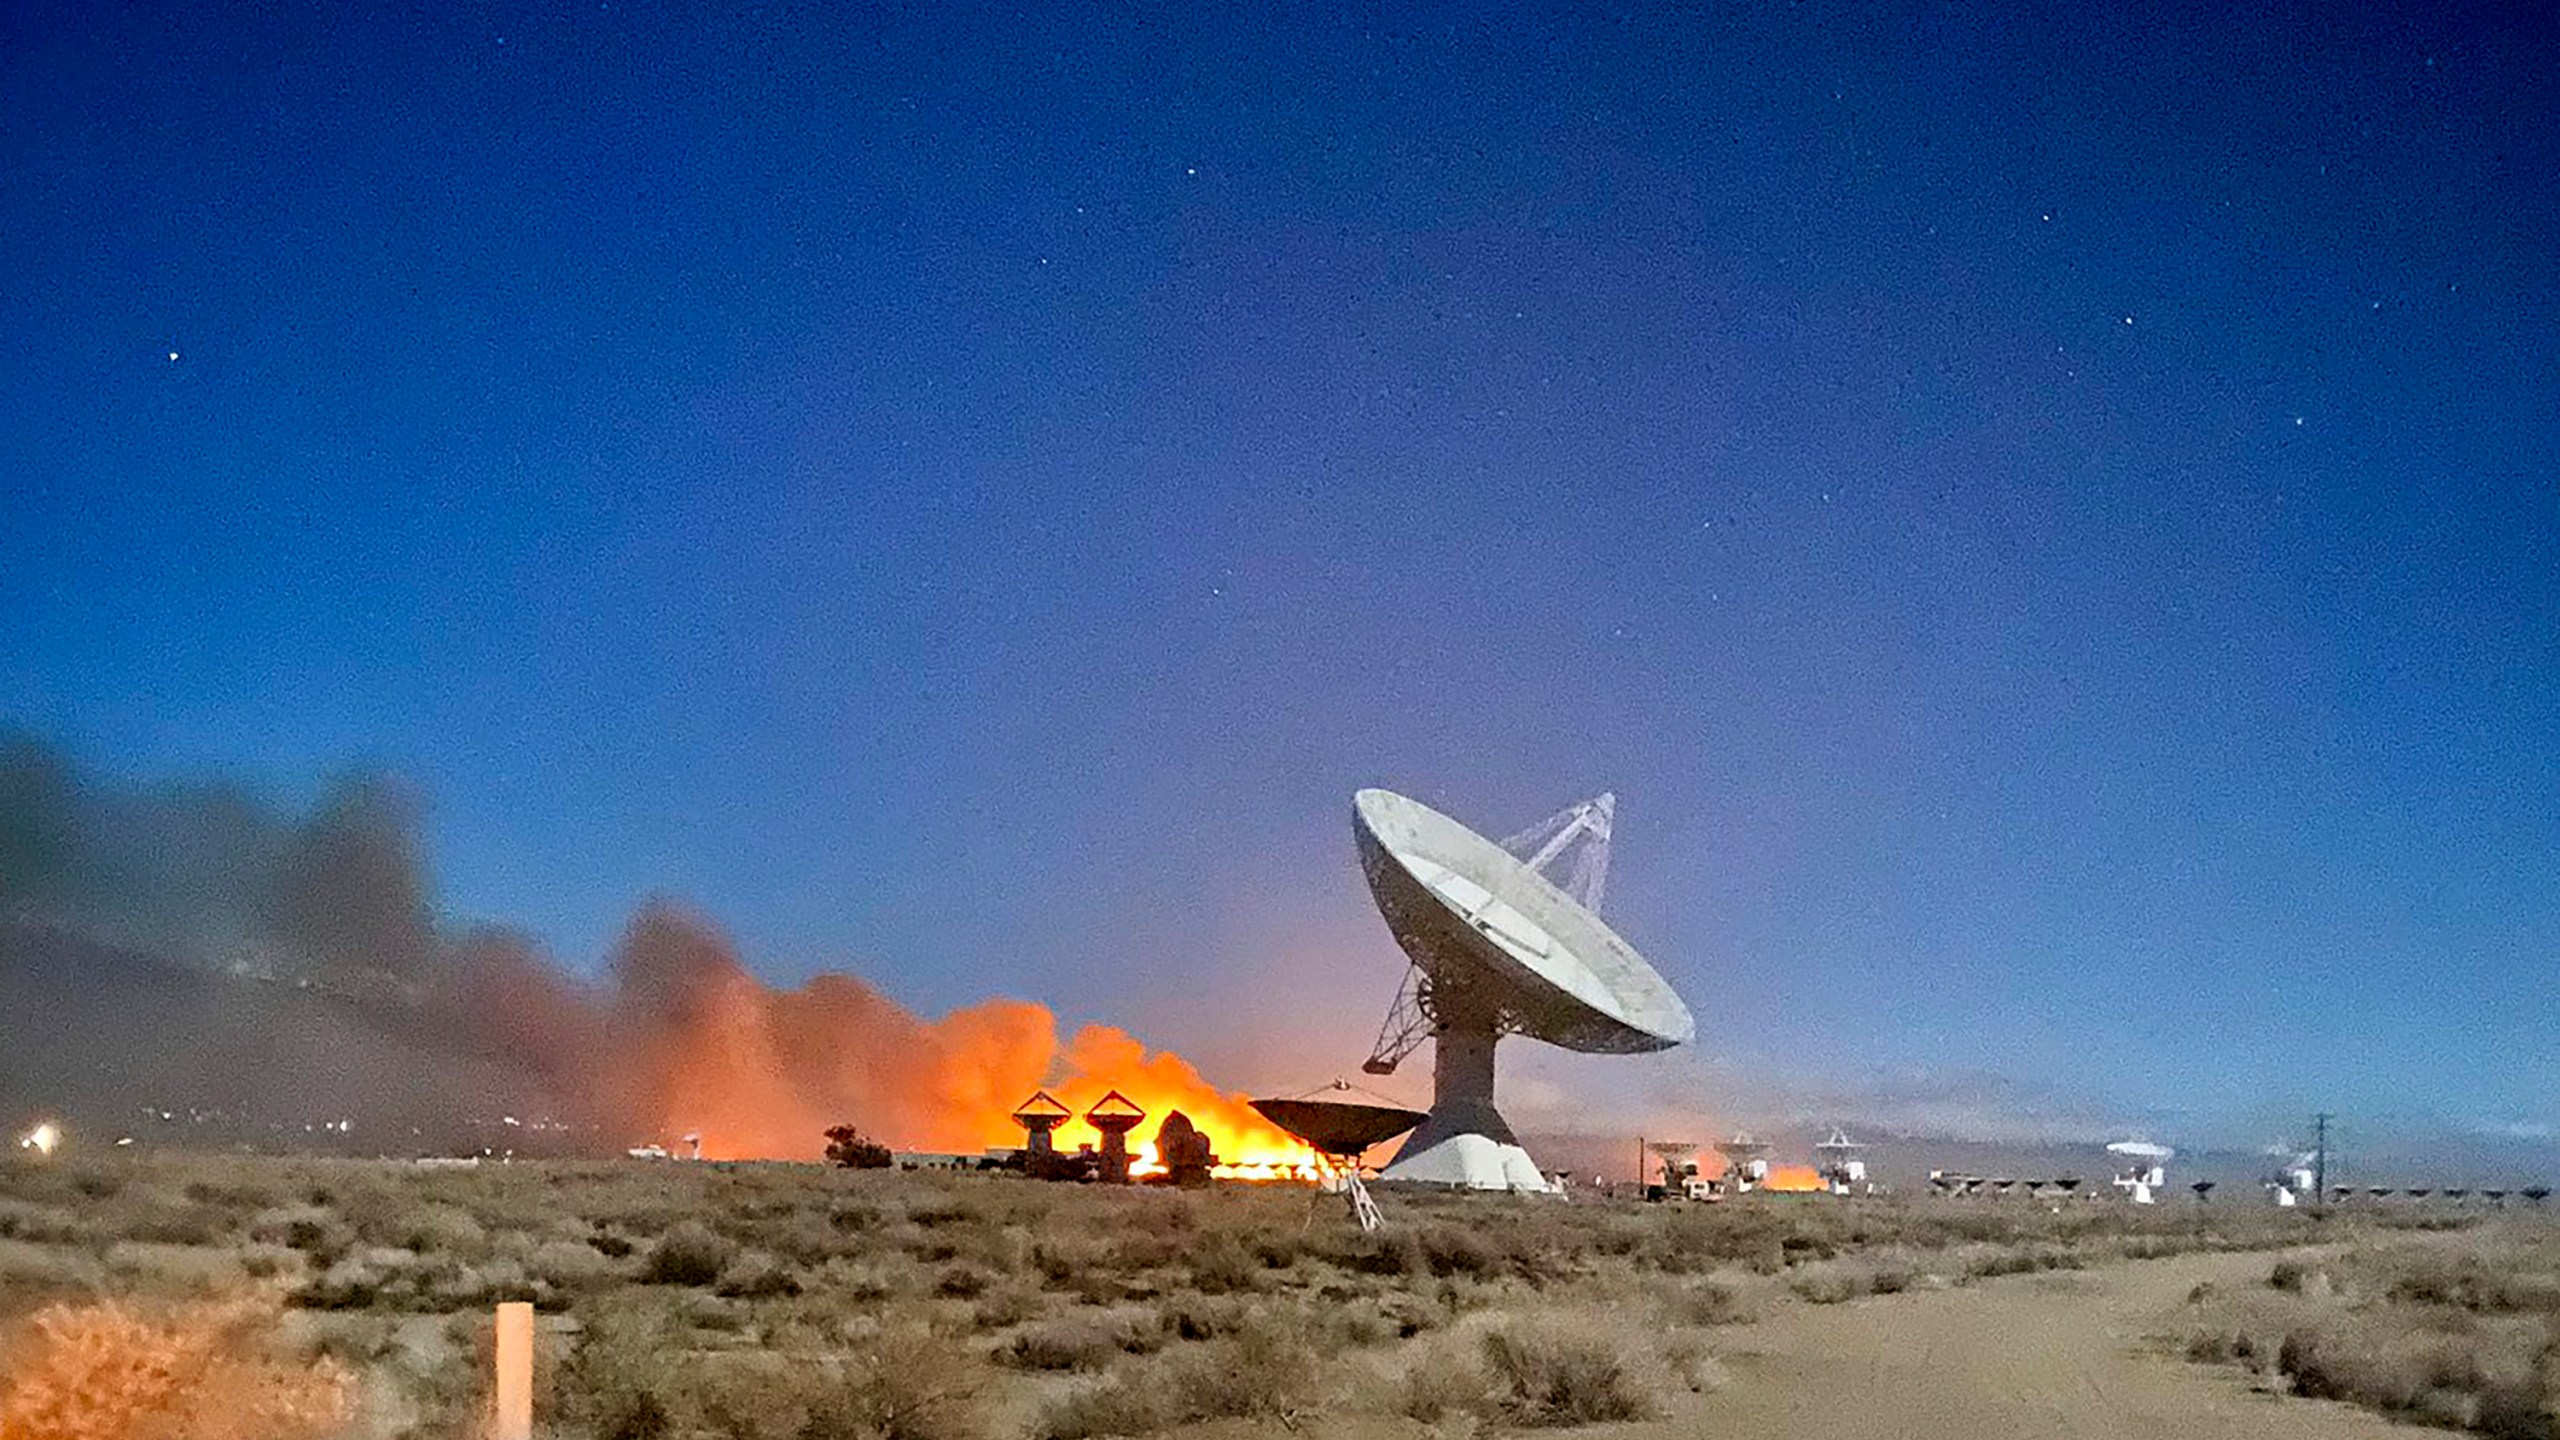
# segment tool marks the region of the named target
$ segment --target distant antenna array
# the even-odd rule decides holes
[[[1608,792],[1570,806],[1499,842],[1503,850],[1521,859],[1528,870],[1542,873],[1582,907],[1596,913],[1606,885],[1614,818],[1615,793]],[[1362,1070],[1371,1075],[1389,1075],[1433,1033],[1436,1021],[1431,994],[1431,981],[1418,964],[1409,964]]]

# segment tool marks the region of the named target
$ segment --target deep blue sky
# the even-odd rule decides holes
[[[591,966],[641,895],[669,891],[718,916],[777,979],[850,963],[928,1011],[1006,991],[1131,1024],[1247,1080],[1312,1082],[1353,1067],[1396,972],[1350,863],[1348,794],[1385,782],[1501,834],[1603,787],[1623,797],[1611,913],[1690,997],[1733,1083],[2012,1087],[2170,1119],[2309,1105],[2531,1127],[2560,1120],[2560,21],[2549,7],[2051,7],[1764,5],[1571,17],[1477,7],[1379,22],[1160,9],[571,6],[105,6],[17,2],[0,22],[0,715],[128,776],[243,774],[290,802],[352,762],[389,767],[426,794],[442,900],[456,919],[510,918]]]

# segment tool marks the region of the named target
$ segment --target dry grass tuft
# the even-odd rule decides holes
[[[1226,1337],[1118,1366],[1097,1383],[1048,1407],[1033,1426],[1031,1440],[1094,1440],[1098,1437],[1148,1435],[1183,1425],[1229,1418],[1268,1418],[1291,1428],[1316,1405],[1317,1360],[1311,1347],[1294,1327],[1266,1320]]]
[[[737,1244],[696,1221],[687,1220],[669,1230],[649,1249],[639,1274],[644,1283],[689,1286],[706,1286],[715,1284],[738,1252]]]
[[[1567,1330],[1550,1323],[1518,1322],[1486,1332],[1481,1347],[1503,1420],[1522,1427],[1560,1427],[1648,1418],[1659,1410],[1659,1399],[1641,1379],[1634,1359],[1602,1335]]]
[[[1088,1311],[1034,1323],[1021,1330],[996,1356],[1000,1362],[1015,1368],[1054,1371],[1098,1371],[1127,1354],[1151,1353],[1164,1345],[1164,1333],[1141,1313],[1136,1315]]]
[[[1664,1317],[1670,1324],[1693,1327],[1711,1327],[1747,1324],[1758,1319],[1766,1304],[1768,1283],[1744,1275],[1719,1273],[1706,1276],[1691,1284],[1678,1286],[1665,1295]]]
[[[27,1320],[14,1348],[13,1372],[0,1393],[0,1440],[288,1440],[327,1433],[347,1420],[355,1407],[355,1384],[349,1373],[328,1358],[296,1367],[271,1358],[260,1344],[278,1320],[273,1302],[260,1299],[196,1305],[156,1314],[119,1302],[50,1306]]]
[[[2271,1267],[2265,1288],[2228,1294],[2201,1289],[2189,1299],[2196,1316],[2183,1345],[2191,1360],[2242,1365],[2281,1378],[2298,1395],[2344,1401],[2420,1423],[2493,1435],[2505,1440],[2550,1440],[2558,1432],[2552,1411],[2560,1396],[2560,1235],[2519,1226],[2489,1226],[2459,1244],[2367,1236],[2360,1243],[2316,1257],[2288,1256]]]

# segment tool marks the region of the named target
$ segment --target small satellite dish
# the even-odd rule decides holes
[[[1026,1130],[1026,1153],[1033,1156],[1054,1155],[1054,1131],[1074,1115],[1068,1107],[1042,1088],[1016,1108],[1010,1118]]]
[[[1411,1130],[1426,1118],[1426,1113],[1388,1104],[1333,1097],[1362,1094],[1341,1081],[1310,1097],[1255,1099],[1249,1102],[1256,1111],[1321,1154],[1343,1160],[1354,1160],[1366,1150]]]
[[[1337,1185],[1348,1198],[1355,1219],[1364,1232],[1376,1231],[1384,1219],[1359,1177],[1359,1158],[1367,1149],[1408,1132],[1425,1119],[1425,1113],[1398,1106],[1337,1079],[1331,1086],[1298,1097],[1254,1099],[1248,1103],[1259,1113],[1315,1150],[1330,1182]]]
[[[1130,1162],[1127,1135],[1146,1118],[1146,1111],[1114,1088],[1085,1113],[1085,1121],[1104,1136],[1100,1156],[1100,1179],[1107,1183],[1124,1184],[1128,1182]]]
[[[1666,1190],[1688,1191],[1691,1181],[1697,1177],[1696,1155],[1700,1147],[1696,1142],[1669,1140],[1646,1141],[1643,1147],[1657,1159],[1661,1176],[1661,1183]]]
[[[1378,907],[1411,964],[1408,982],[1365,1070],[1385,1074],[1427,1034],[1435,1046],[1433,1106],[1384,1176],[1482,1189],[1551,1190],[1494,1105],[1494,1050],[1500,1037],[1516,1033],[1584,1053],[1633,1054],[1669,1049],[1692,1039],[1695,1025],[1687,1007],[1637,951],[1600,920],[1588,906],[1605,874],[1605,850],[1587,850],[1579,875],[1581,899],[1568,894],[1539,870],[1579,839],[1605,846],[1615,810],[1610,795],[1571,808],[1528,834],[1542,839],[1534,854],[1518,857],[1443,814],[1394,792],[1371,788],[1354,798],[1354,833],[1363,870]]]
[[[1767,1157],[1773,1147],[1769,1142],[1759,1140],[1747,1131],[1738,1131],[1732,1138],[1716,1143],[1713,1148],[1726,1158],[1726,1168],[1721,1180],[1735,1193],[1748,1193],[1767,1179],[1769,1168]]]
[[[1848,1195],[1868,1180],[1863,1154],[1866,1146],[1849,1138],[1844,1128],[1834,1125],[1828,1138],[1814,1147],[1818,1171],[1827,1189],[1835,1194]]]

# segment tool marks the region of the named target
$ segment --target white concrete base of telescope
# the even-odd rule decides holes
[[[1434,1106],[1381,1175],[1384,1180],[1418,1182],[1481,1190],[1547,1193],[1554,1191],[1493,1104],[1493,1055],[1499,1032],[1488,1023],[1480,1026],[1444,1025],[1434,1034]]]
[[[1554,1187],[1545,1179],[1523,1147],[1515,1142],[1502,1142],[1480,1133],[1464,1133],[1449,1136],[1417,1153],[1401,1153],[1381,1174],[1385,1180],[1430,1183],[1479,1190],[1502,1190],[1535,1193],[1551,1192]]]

